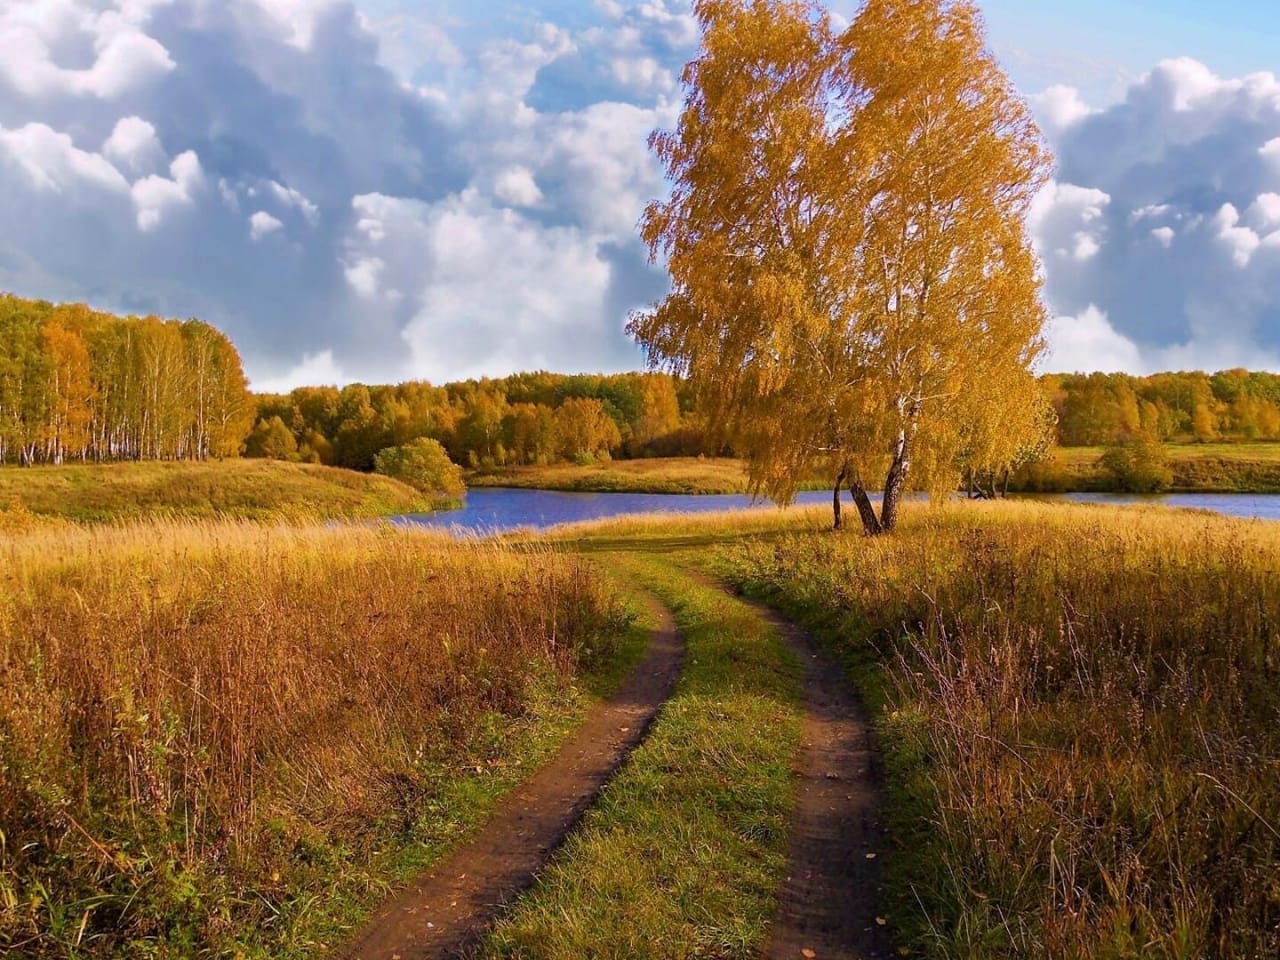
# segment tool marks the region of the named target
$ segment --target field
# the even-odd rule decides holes
[[[263,460],[230,460],[218,462],[152,462],[100,465],[69,465],[30,468],[0,467],[0,527],[17,524],[18,514],[87,522],[117,521],[164,516],[192,518],[287,519],[361,519],[431,510],[432,504],[410,487],[384,477],[325,467]]]
[[[727,574],[819,630],[851,663],[869,701],[880,705],[881,742],[891,774],[890,817],[899,850],[888,866],[900,941],[928,957],[1265,957],[1280,952],[1280,766],[1280,652],[1274,625],[1280,615],[1280,529],[1175,514],[1003,505],[980,510],[914,511],[900,536],[878,541],[803,534],[732,548],[724,559]]]
[[[1280,493],[1280,443],[1222,443],[1218,444],[1169,444],[1164,447],[1172,475],[1171,493]],[[1056,448],[1051,460],[1024,471],[1014,483],[1020,489],[1046,492],[1107,491],[1113,486],[1111,479],[1097,466],[1106,449],[1098,447]]]
[[[564,465],[514,467],[474,472],[467,477],[471,487],[501,487],[583,492],[651,493],[666,494],[731,494],[748,492],[745,464],[732,458],[694,458],[659,458],[613,461],[586,466]],[[825,482],[815,481],[813,488],[825,488]]]
[[[748,486],[743,462],[733,459],[655,458],[615,461],[584,466],[566,465],[504,468],[472,472],[467,478],[471,487],[504,487],[568,491],[687,494],[722,494],[747,492]],[[1173,492],[1230,493],[1280,493],[1280,444],[1170,444],[1166,450],[1173,473]],[[1046,492],[1108,491],[1113,483],[1097,466],[1105,448],[1057,448],[1051,460],[1021,474],[1013,486],[1017,490]],[[813,479],[801,489],[827,489],[825,479]]]
[[[892,538],[830,533],[826,509],[622,519],[497,542],[465,543],[389,528],[176,523],[86,528],[64,525],[12,536],[0,550],[0,944],[33,956],[224,955],[301,958],[343,943],[394,886],[434,862],[466,874],[464,839],[484,833],[485,818],[635,663],[650,621],[624,617],[616,582],[671,609],[687,644],[681,680],[651,730],[535,884],[475,945],[488,958],[760,956],[794,892],[786,877],[808,873],[791,844],[802,811],[791,785],[809,743],[798,733],[813,707],[793,656],[752,608],[721,593],[720,582],[763,600],[811,629],[871,710],[883,763],[883,788],[858,768],[826,771],[880,791],[890,840],[876,862],[885,883],[875,922],[904,958],[1259,958],[1280,953],[1280,528],[1188,512],[1023,503],[914,504]]]
[[[8,956],[313,956],[377,902],[389,884],[431,863],[573,727],[590,692],[631,663],[630,634],[611,590],[578,560],[490,545],[459,545],[430,535],[361,526],[296,527],[166,522],[136,526],[46,529],[0,541],[0,932],[0,952]]]

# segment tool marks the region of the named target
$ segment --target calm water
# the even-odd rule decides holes
[[[769,503],[753,505],[746,495],[677,495],[601,493],[573,493],[511,489],[476,489],[467,494],[465,507],[459,510],[397,518],[397,522],[486,534],[524,528],[543,529],[555,525],[627,515],[666,512],[702,513],[731,509],[772,509]],[[1046,500],[1112,504],[1154,503],[1160,505],[1203,509],[1237,517],[1280,520],[1280,495],[1218,495],[1204,494],[1149,497],[1108,494],[1070,494],[1038,498]],[[830,505],[830,492],[800,493],[798,503]]]
[[[463,509],[426,515],[414,515],[396,518],[397,522],[410,523],[482,533],[491,533],[525,528],[542,529],[561,524],[602,519],[626,515],[672,512],[702,513],[736,509],[773,509],[768,501],[753,505],[748,495],[686,495],[607,493],[573,493],[520,489],[482,488],[469,491]],[[800,493],[797,499],[801,504],[830,503],[830,492]]]

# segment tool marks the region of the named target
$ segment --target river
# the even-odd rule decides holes
[[[746,495],[680,495],[608,493],[569,493],[537,490],[480,488],[468,492],[464,508],[425,515],[397,517],[396,522],[482,534],[488,534],[520,529],[543,529],[556,525],[628,515],[667,512],[701,513],[737,509],[771,509],[768,503],[753,504]],[[1197,508],[1237,517],[1280,521],[1280,495],[1242,495],[1186,494],[1147,497],[1115,494],[1068,494],[1035,498],[1044,500],[1112,504],[1148,503],[1183,508]],[[830,504],[830,492],[802,492],[797,499],[800,504]]]

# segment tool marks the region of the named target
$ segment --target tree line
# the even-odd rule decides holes
[[[1235,369],[1211,374],[1200,372],[1163,373],[1145,377],[1116,374],[1048,375],[1040,382],[1057,415],[1057,444],[1067,447],[1108,445],[1140,436],[1160,442],[1215,442],[1280,441],[1280,375]]]
[[[28,465],[133,460],[195,460],[239,456],[256,411],[236,349],[225,335],[203,322],[113,316],[81,305],[57,305],[0,294],[0,462]]]
[[[370,471],[379,452],[423,437],[438,441],[456,464],[471,468],[575,462],[582,464],[619,457],[695,455],[704,451],[704,435],[681,382],[667,374],[569,375],[535,372],[498,379],[469,380],[437,387],[421,381],[394,385],[299,388],[286,395],[259,396],[258,421],[245,446],[249,456],[300,460]]]

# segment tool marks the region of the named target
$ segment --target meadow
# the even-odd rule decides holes
[[[609,461],[582,466],[570,464],[493,468],[474,471],[467,476],[469,485],[475,487],[500,487],[581,492],[681,494],[731,494],[748,492],[749,486],[744,461],[730,458],[678,457]],[[825,489],[825,481],[815,481],[802,489]]]
[[[577,720],[596,686],[626,668],[635,638],[613,591],[580,560],[538,549],[459,543],[428,534],[365,526],[296,526],[166,521],[90,528],[66,524],[8,536],[0,545],[0,953],[15,956],[312,956],[332,945],[396,882],[421,870],[483,816],[499,795],[545,758]]]
[[[0,943],[16,956],[231,955],[296,958],[329,952],[398,884],[479,828],[503,794],[546,760],[592,701],[628,672],[651,625],[628,614],[612,581],[649,592],[673,610],[688,645],[682,681],[648,736],[546,872],[480,946],[492,957],[755,956],[769,928],[794,802],[787,785],[798,746],[795,666],[769,627],[698,577],[714,576],[808,626],[841,661],[874,716],[886,772],[885,919],[902,957],[1114,959],[1269,958],[1280,951],[1280,527],[1190,512],[1027,503],[910,504],[894,537],[831,533],[827,508],[624,518],[498,541],[463,541],[382,526],[169,521],[103,526],[60,524],[11,533],[0,544]]]
[[[433,503],[409,486],[382,476],[320,466],[273,461],[236,459],[210,462],[146,462],[94,465],[73,464],[24,468],[0,467],[0,526],[15,526],[24,516],[88,522],[113,522],[154,517],[311,520],[318,519],[358,519],[430,511]]]
[[[846,659],[866,698],[878,711],[881,742],[890,774],[889,815],[897,849],[887,864],[897,939],[918,956],[984,958],[1260,958],[1280,955],[1280,617],[1280,528],[1186,513],[1003,504],[912,510],[899,536],[874,540],[805,533],[742,541],[721,555],[724,574],[814,628]]]
[[[1163,449],[1171,476],[1169,491],[1183,493],[1280,493],[1280,443],[1209,443],[1205,444],[1166,444]],[[1107,447],[1063,447],[1055,449],[1050,460],[1024,468],[1015,475],[1011,489],[1024,492],[1109,492],[1115,490],[1115,480],[1099,465]]]

